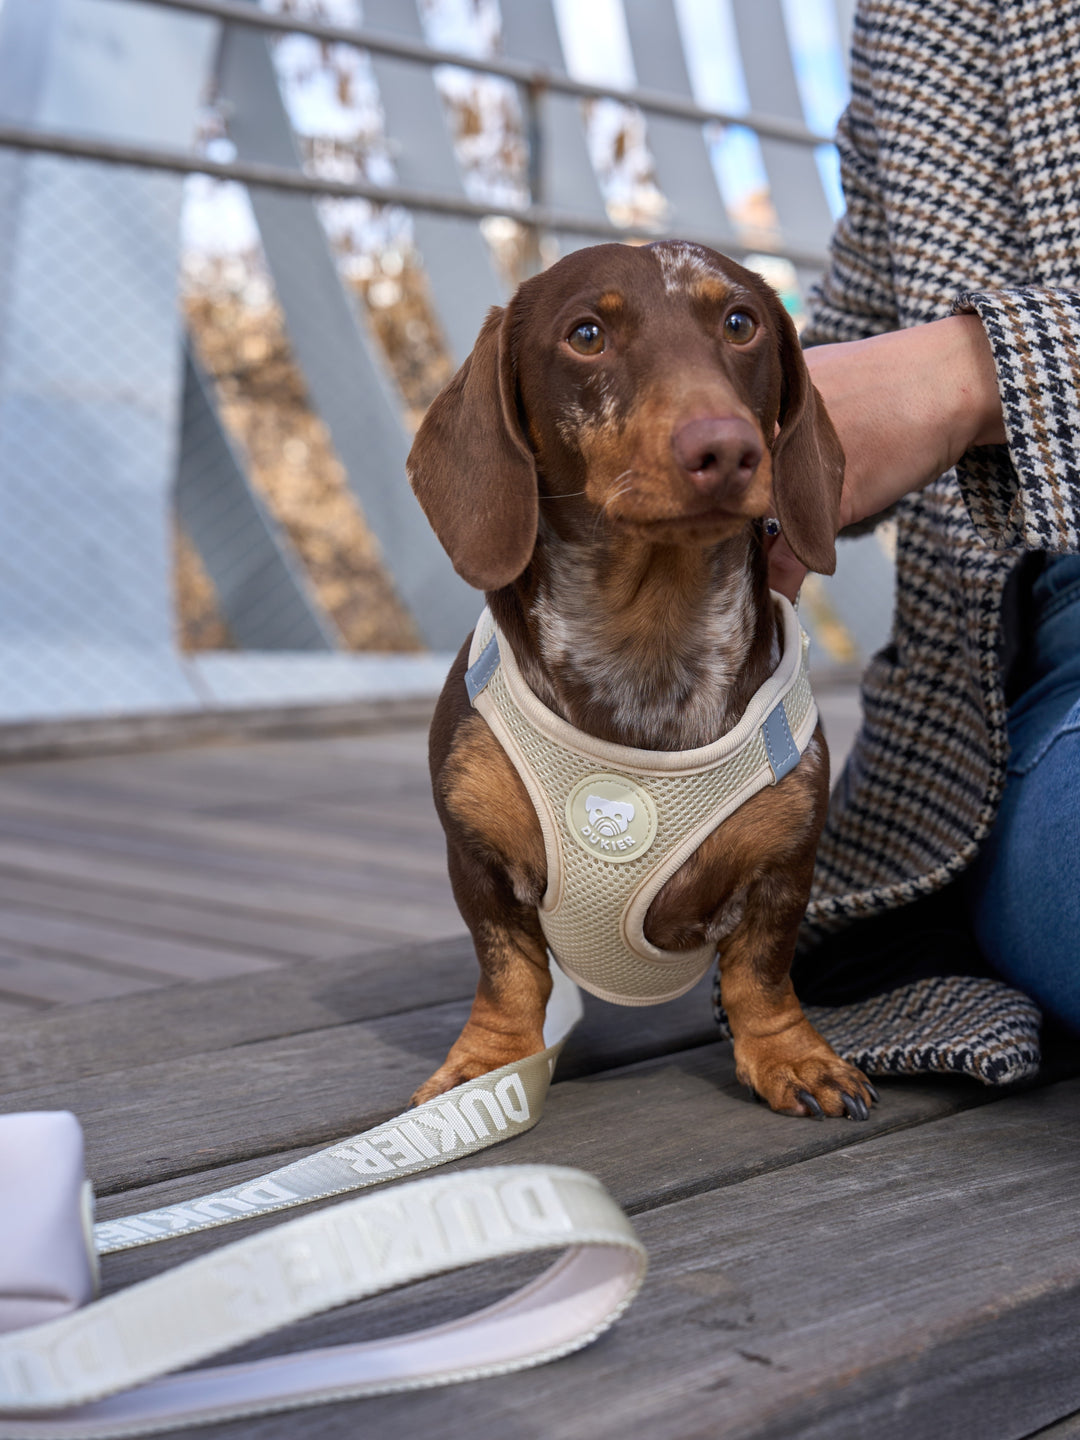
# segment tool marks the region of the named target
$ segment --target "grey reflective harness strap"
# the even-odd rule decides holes
[[[378,1194],[359,1197],[235,1243],[55,1320],[0,1337],[0,1436],[5,1440],[103,1440],[319,1403],[436,1385],[507,1372],[559,1357],[588,1343],[615,1321],[640,1287],[646,1256],[621,1210],[592,1176],[552,1166],[513,1166],[431,1177]],[[553,1249],[567,1252],[539,1277],[498,1304],[459,1321],[380,1342],[369,1342],[172,1375],[177,1371],[314,1314],[426,1277],[498,1257]]]
[[[375,1127],[259,1177],[197,1198],[94,1226],[96,1252],[103,1255],[218,1226],[421,1173],[532,1129],[540,1117],[558,1055],[583,1011],[578,989],[553,965],[553,989],[546,1009],[543,1051],[468,1082]]]

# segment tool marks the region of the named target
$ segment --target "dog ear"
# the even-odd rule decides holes
[[[510,307],[490,310],[471,355],[428,408],[408,456],[407,473],[415,494],[458,574],[474,587],[490,592],[511,583],[526,568],[535,544],[538,519],[537,475],[534,461],[518,422],[509,333]]]
[[[778,421],[780,429],[772,450],[773,496],[782,530],[793,553],[809,570],[832,575],[836,567],[835,539],[838,530],[845,461],[843,449],[821,398],[811,381],[794,323],[777,296],[773,308],[779,328],[782,387]]]

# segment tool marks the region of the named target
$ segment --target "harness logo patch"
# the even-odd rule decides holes
[[[621,863],[635,859],[647,851],[655,837],[657,826],[656,810],[651,797],[634,782],[615,774],[595,774],[580,782],[571,792],[566,805],[566,820],[570,833],[583,849],[607,861]]]

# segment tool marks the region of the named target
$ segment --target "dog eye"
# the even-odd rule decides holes
[[[605,339],[603,330],[597,323],[589,321],[580,323],[572,330],[567,338],[567,342],[576,353],[587,356],[593,356],[602,353],[605,347]]]
[[[744,312],[731,312],[724,322],[723,331],[725,339],[736,345],[744,345],[750,341],[756,332],[757,325],[753,318]]]

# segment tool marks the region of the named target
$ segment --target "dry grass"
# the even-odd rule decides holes
[[[274,303],[250,304],[237,286],[214,283],[213,278],[187,290],[186,317],[203,365],[216,382],[219,412],[246,465],[248,475],[298,553],[318,599],[340,633],[344,648],[360,651],[408,651],[420,648],[414,624],[398,597],[331,444],[326,427],[310,407],[301,375],[293,360],[280,311]],[[423,275],[408,263],[392,276],[377,272],[356,286],[406,405],[406,420],[414,425],[451,372],[429,311]],[[190,544],[179,536],[175,570],[181,640],[185,651],[227,648],[231,641],[211,584]]]

